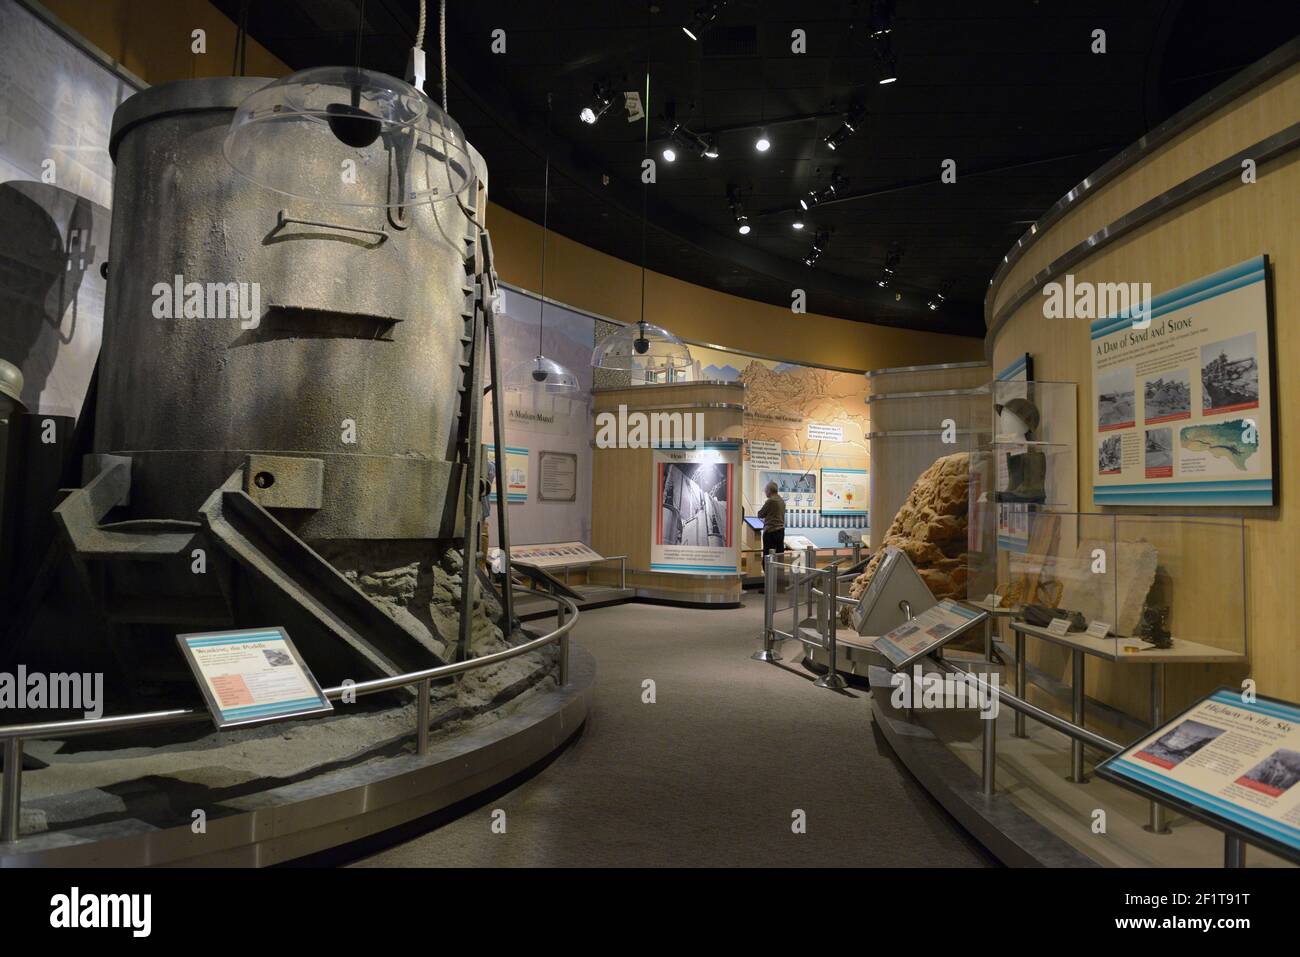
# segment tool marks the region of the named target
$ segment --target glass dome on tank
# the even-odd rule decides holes
[[[593,350],[592,365],[597,368],[620,370],[632,373],[634,381],[657,382],[679,381],[686,378],[694,363],[689,348],[677,337],[662,327],[643,320],[623,327],[600,341]]]
[[[224,156],[235,170],[253,182],[282,194],[305,200],[353,207],[395,207],[426,204],[448,199],[464,191],[473,173],[465,134],[437,103],[411,84],[385,74],[350,66],[327,66],[301,71],[273,82],[247,97],[237,110],[224,143]]]

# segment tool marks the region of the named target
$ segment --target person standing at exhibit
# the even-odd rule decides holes
[[[775,482],[769,482],[765,489],[767,499],[757,513],[757,517],[763,520],[762,544],[764,556],[773,552],[780,554],[784,552],[785,502],[778,494],[778,488]]]

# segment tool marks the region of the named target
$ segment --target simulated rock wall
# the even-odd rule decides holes
[[[856,600],[865,591],[887,546],[893,545],[906,553],[920,575],[936,598],[965,598],[968,573],[967,542],[967,525],[969,453],[961,452],[939,458],[919,476],[882,539],[874,543],[875,555],[862,573],[850,586],[850,596]]]

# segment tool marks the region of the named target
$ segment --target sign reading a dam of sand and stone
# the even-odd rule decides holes
[[[1270,370],[1271,341],[1266,280],[1266,257],[1260,256],[1153,297],[1146,313],[1127,312],[1091,323],[1093,402],[1093,503],[1100,505],[1274,505],[1273,427]]]

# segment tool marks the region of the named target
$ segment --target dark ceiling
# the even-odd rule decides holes
[[[890,36],[899,81],[879,86],[880,62],[869,32],[871,0],[732,0],[694,42],[680,28],[705,1],[450,2],[447,13],[449,110],[487,161],[492,200],[540,224],[543,214],[543,160],[548,144],[551,162],[549,225],[563,235],[636,263],[642,259],[642,202],[647,211],[646,262],[650,269],[740,296],[789,306],[792,288],[806,289],[808,310],[862,321],[983,336],[982,297],[999,258],[1053,202],[1116,152],[1200,95],[1300,32],[1300,4],[1225,4],[1203,0],[1117,0],[1111,2],[896,0]],[[353,61],[360,0],[250,0],[248,32],[294,69]],[[362,65],[401,76],[416,27],[418,0],[366,0]],[[643,89],[650,73],[650,155],[659,160],[655,185],[641,189],[644,124],[628,122],[620,92]],[[679,149],[676,163],[661,161],[670,116],[714,140],[720,156],[711,160]],[[808,212],[802,232],[792,229],[800,197],[837,176],[844,177],[837,199]],[[594,127],[577,118],[598,82],[608,82],[618,100]],[[428,93],[438,99],[437,0],[428,0]],[[833,152],[823,142],[857,104],[867,110],[861,130]],[[892,245],[902,247],[894,282],[887,291],[876,286]],[[739,236],[727,188],[735,187],[753,228]],[[831,233],[815,269],[803,264],[818,228]],[[234,21],[244,0],[217,0],[216,5]],[[772,146],[765,154],[753,149],[758,128],[766,127]],[[956,183],[939,182],[944,159],[956,161]],[[806,30],[807,53],[791,52],[794,29]],[[505,30],[505,54],[491,52],[493,30]],[[1106,53],[1089,51],[1097,28],[1106,33]],[[949,292],[938,312],[925,307],[938,288]]]

